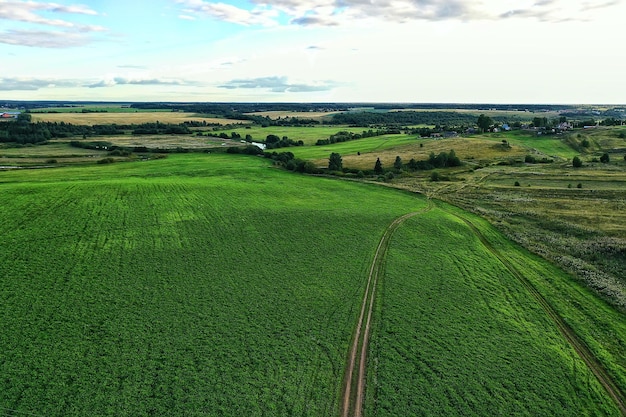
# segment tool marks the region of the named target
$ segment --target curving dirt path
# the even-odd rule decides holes
[[[369,272],[360,312],[347,362],[344,376],[341,412],[341,417],[361,417],[365,390],[367,353],[370,333],[370,328],[378,279],[383,270],[385,256],[393,233],[399,225],[409,218],[427,211],[433,207],[429,199],[429,205],[423,210],[406,214],[394,220],[385,231],[376,250]]]
[[[537,289],[533,285],[517,268],[490,243],[471,221],[457,214],[448,212],[463,221],[479,239],[486,249],[494,255],[522,284],[536,300],[558,329],[561,334],[564,338],[576,352],[595,376],[615,403],[619,410],[622,416],[626,417],[626,394],[620,388],[609,373],[583,341],[581,340],[573,330],[550,305]]]

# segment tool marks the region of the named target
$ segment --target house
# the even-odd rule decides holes
[[[1,114],[0,115],[0,119],[4,119],[17,118],[20,113],[21,112],[5,112]]]

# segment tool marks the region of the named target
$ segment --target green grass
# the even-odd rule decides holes
[[[401,134],[393,134],[361,139],[329,145],[293,148],[289,148],[289,151],[293,152],[296,157],[304,159],[317,159],[328,158],[331,152],[336,152],[345,155],[355,155],[359,152],[363,154],[378,151],[386,150],[409,145],[419,146],[420,139],[413,136]]]
[[[334,415],[345,358],[372,252],[385,227],[397,216],[425,205],[423,199],[383,188],[294,175],[268,167],[268,161],[257,157],[239,158],[222,155],[176,155],[165,160],[90,167],[1,173],[3,203],[0,214],[3,242],[0,251],[0,275],[4,277],[0,295],[0,407],[45,416],[112,415],[116,416],[169,415]]]
[[[221,133],[225,133],[229,135],[233,132],[238,133],[243,138],[250,134],[255,141],[264,141],[268,135],[275,135],[281,138],[285,136],[295,141],[302,140],[307,145],[314,145],[320,139],[327,139],[332,135],[342,131],[348,131],[356,133],[360,133],[370,129],[360,128],[354,128],[343,126],[322,126],[300,127],[282,127],[278,126],[264,127],[257,125],[253,125],[248,128],[240,127],[216,131],[212,131],[212,134],[217,135]]]
[[[45,416],[264,415],[336,416],[345,361],[373,254],[386,227],[398,216],[423,209],[428,203],[419,195],[372,185],[292,174],[269,166],[268,159],[221,154],[176,154],[162,160],[62,168],[0,172],[0,228],[3,232],[0,261],[0,409]],[[371,349],[367,415],[616,415],[614,408],[588,371],[551,324],[544,312],[447,206],[446,212],[437,208],[405,222],[392,238],[380,289]],[[503,239],[490,225],[472,217],[479,230],[529,279],[606,366],[622,387],[626,386],[624,318],[557,269]],[[402,139],[369,138],[362,143]]]
[[[516,131],[496,133],[475,136],[478,138],[492,140],[500,142],[504,139],[513,145],[517,145],[525,147],[532,151],[538,152],[548,157],[556,157],[570,160],[580,153],[568,145],[565,140],[565,135],[545,135],[537,136],[533,131],[516,130]]]
[[[369,365],[376,370],[369,377],[367,410],[373,416],[424,415],[462,415],[466,416],[503,415],[615,415],[619,414],[584,363],[567,344],[545,313],[520,283],[481,243],[468,227],[457,218],[441,210],[435,209],[407,221],[394,235],[387,261],[379,306],[378,325],[374,332]],[[536,278],[546,269],[545,263],[535,260],[528,266],[528,254],[518,255],[515,247],[505,242],[505,254],[526,260],[521,269]],[[491,237],[493,230],[483,225]],[[563,274],[557,272],[559,279],[563,280]],[[610,322],[609,314],[603,320]]]

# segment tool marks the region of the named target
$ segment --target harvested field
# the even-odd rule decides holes
[[[189,121],[196,121],[217,124],[249,123],[248,121],[206,117],[199,116],[195,113],[175,112],[147,112],[125,113],[107,113],[33,113],[32,116],[33,121],[62,122],[78,125],[88,125],[119,124],[123,125],[130,124],[155,123],[156,122],[177,124]]]

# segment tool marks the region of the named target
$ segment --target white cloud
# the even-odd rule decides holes
[[[277,15],[275,11],[263,8],[256,8],[252,10],[245,10],[229,4],[223,3],[210,2],[199,0],[177,0],[177,3],[183,5],[184,16],[195,15],[205,16],[232,23],[248,26],[254,25],[269,26],[274,26],[276,23],[275,19]]]
[[[6,20],[19,24],[36,25],[43,28],[32,29],[32,27],[24,28],[10,29],[0,32],[0,43],[32,47],[55,48],[62,48],[83,46],[95,40],[87,35],[96,32],[103,32],[107,30],[102,26],[81,24],[67,19],[45,17],[49,14],[85,15],[94,16],[99,14],[88,7],[80,5],[66,6],[53,3],[29,1],[16,1],[0,0],[0,20]],[[52,30],[48,27],[59,28],[62,30]]]
[[[80,85],[80,82],[75,80],[56,80],[50,79],[24,78],[12,77],[10,78],[0,78],[0,91],[35,91],[43,88],[66,87],[75,87]]]
[[[271,76],[269,77],[264,77],[245,79],[235,79],[227,82],[219,86],[220,88],[231,89],[261,89],[277,93],[292,93],[313,92],[328,91],[335,88],[339,85],[331,81],[311,82],[290,82],[286,76]]]
[[[193,85],[196,83],[173,79],[151,78],[128,77],[116,76],[114,77],[108,77],[102,80],[86,85],[90,88],[113,87],[119,85],[140,85],[147,86],[170,85],[174,86]]]
[[[92,42],[92,38],[82,33],[59,31],[13,30],[8,30],[0,34],[0,43],[12,45],[18,45],[31,47],[52,48],[63,48],[83,46]]]
[[[302,0],[252,0],[256,7],[248,10],[223,3],[217,3],[200,0],[179,0],[176,2],[186,7],[185,12],[203,14],[221,20],[248,26],[253,25],[271,26],[278,23],[277,17],[281,14],[288,16],[291,24],[305,26],[348,26],[359,22],[372,20],[399,23],[414,21],[431,21],[454,20],[466,21],[485,20],[497,20],[507,18],[530,19],[549,22],[557,22],[573,20],[588,20],[593,12],[613,7],[622,0],[540,0],[534,1],[520,0]]]
[[[76,29],[82,31],[102,31],[106,29],[98,26],[81,25],[70,21],[62,19],[51,19],[40,15],[38,12],[46,12],[72,14],[95,15],[98,13],[84,6],[65,6],[54,3],[42,3],[31,1],[16,1],[0,0],[0,19],[14,21]]]

